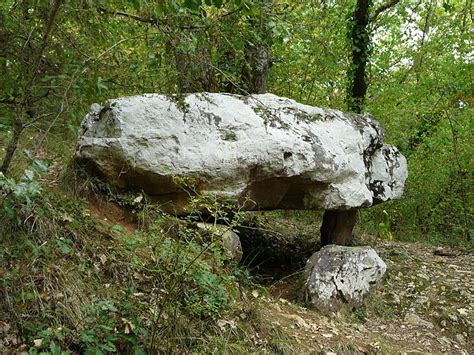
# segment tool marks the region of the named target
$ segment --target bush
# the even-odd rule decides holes
[[[0,203],[2,208],[3,222],[3,227],[13,224],[13,226],[18,226],[25,222],[30,216],[37,206],[36,200],[42,192],[41,186],[37,181],[37,177],[47,172],[48,168],[41,160],[33,159],[29,152],[24,152],[30,163],[30,168],[25,170],[19,179],[9,178],[5,176],[0,172]],[[41,209],[36,212],[42,213]]]

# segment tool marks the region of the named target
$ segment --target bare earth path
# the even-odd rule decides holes
[[[295,300],[298,288],[297,276],[276,284],[270,288],[270,297],[259,296],[256,301],[262,303],[260,308],[262,317],[269,327],[282,327],[290,337],[289,344],[297,343],[296,353],[336,353],[340,354],[375,353],[419,353],[474,354],[474,255],[447,248],[440,248],[420,243],[403,243],[365,237],[358,244],[373,246],[389,267],[384,283],[366,300],[366,307],[355,312],[344,312],[339,314],[323,315],[317,311],[304,308]],[[297,240],[289,243],[297,243],[314,238],[314,231],[319,225],[298,224],[282,219],[270,217],[267,224],[284,234],[272,236],[285,240],[294,236]],[[133,225],[127,224],[119,209],[108,209],[110,222],[133,229]],[[267,341],[262,333],[260,338],[256,334],[255,345]],[[312,241],[306,247],[313,248]],[[91,211],[100,215],[104,212]]]
[[[474,353],[473,331],[474,327],[474,255],[463,253],[448,249],[438,249],[429,245],[392,242],[383,242],[379,240],[374,247],[387,264],[389,269],[385,282],[367,301],[366,307],[351,313],[323,315],[316,311],[306,309],[283,298],[290,298],[282,285],[280,294],[272,292],[273,298],[262,297],[264,318],[269,322],[286,328],[299,346],[298,353],[428,353],[469,354]],[[374,241],[366,241],[373,245]]]
[[[474,354],[474,255],[447,248],[440,248],[420,243],[403,243],[365,237],[359,243],[373,246],[389,267],[384,283],[366,300],[366,307],[355,312],[344,312],[340,314],[324,315],[316,311],[304,308],[295,299],[298,288],[297,277],[287,279],[270,287],[270,297],[260,296],[254,301],[261,302],[261,315],[268,327],[282,327],[290,337],[288,344],[297,343],[296,353],[329,353],[348,354],[367,353]],[[317,225],[296,224],[280,219],[271,218],[267,224],[282,232],[281,238],[286,239],[298,229],[297,243],[311,238]],[[109,209],[111,215],[107,216],[113,224],[120,224],[132,229],[121,214]],[[255,345],[265,341],[265,334],[256,334]]]

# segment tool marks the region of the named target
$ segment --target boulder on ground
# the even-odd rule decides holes
[[[95,104],[83,122],[79,134],[75,158],[87,168],[99,174],[114,186],[124,189],[143,191],[154,197],[164,211],[182,215],[190,212],[189,193],[210,193],[220,200],[227,200],[240,205],[242,209],[309,209],[346,210],[367,206],[401,196],[407,175],[406,159],[394,147],[384,144],[384,132],[378,122],[368,115],[347,114],[336,110],[313,107],[270,94],[244,96],[212,93],[177,96],[150,94],[109,100],[102,106]],[[182,187],[183,182],[193,186]]]
[[[229,259],[233,260],[237,263],[241,261],[243,254],[241,242],[239,236],[233,230],[226,226],[218,224],[204,223],[197,223],[197,227],[201,230],[212,234],[221,239],[222,247],[226,254]]]
[[[336,311],[345,305],[352,307],[361,306],[365,297],[373,287],[381,282],[386,271],[386,265],[372,247],[350,247],[335,245],[329,245],[324,247],[313,255],[308,261],[305,270],[305,284],[303,290],[304,299],[311,306],[323,311]]]

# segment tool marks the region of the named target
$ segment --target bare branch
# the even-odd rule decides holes
[[[42,119],[53,115],[55,113],[51,112],[50,113],[46,113],[41,115],[37,115],[37,116],[27,123],[24,124],[24,129],[25,129],[33,125],[38,121],[42,120]]]
[[[119,11],[110,10],[103,7],[97,7],[97,10],[102,13],[114,15],[118,15],[120,16],[129,18],[140,22],[145,23],[156,25],[157,21],[152,18],[144,18],[137,15]]]
[[[116,15],[128,18],[143,23],[149,24],[153,26],[157,27],[160,25],[164,25],[159,20],[152,17],[149,18],[141,17],[137,15],[125,12],[112,10],[102,7],[97,7],[98,12],[105,14]],[[185,30],[189,30],[198,29],[202,28],[204,26],[177,26],[177,28]]]
[[[380,14],[385,11],[396,5],[401,0],[390,0],[386,3],[381,5],[376,9],[374,11],[370,17],[370,21],[372,22],[375,21]]]
[[[10,99],[4,98],[2,99],[0,99],[0,104],[13,105],[17,104],[17,100],[16,102],[14,99]]]

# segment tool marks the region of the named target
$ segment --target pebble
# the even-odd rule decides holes
[[[407,315],[406,313],[404,320],[406,320],[404,321],[413,325],[425,327],[429,329],[433,329],[434,327],[433,323],[432,323],[428,321],[424,320],[414,313],[408,313]]]
[[[463,335],[461,334],[456,334],[456,336],[455,336],[457,341],[461,344],[464,345],[466,344],[466,341]]]

